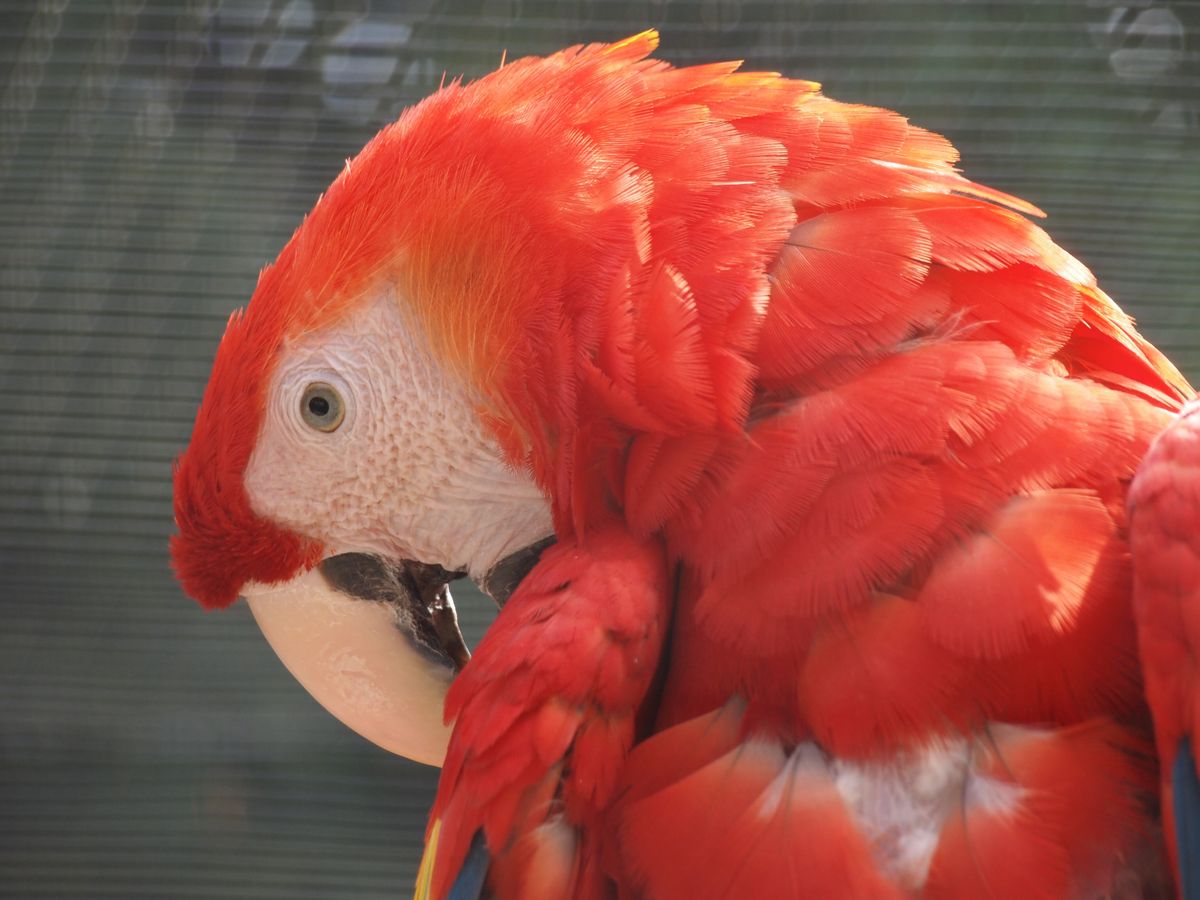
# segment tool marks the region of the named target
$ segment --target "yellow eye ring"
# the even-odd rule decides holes
[[[327,383],[318,382],[307,385],[301,399],[300,408],[301,416],[305,423],[316,430],[328,433],[337,430],[345,419],[345,405],[338,391]]]

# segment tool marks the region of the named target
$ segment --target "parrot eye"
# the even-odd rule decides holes
[[[307,386],[301,400],[301,415],[306,424],[319,431],[326,432],[334,432],[342,423],[345,416],[345,408],[340,394],[329,384],[318,382]]]

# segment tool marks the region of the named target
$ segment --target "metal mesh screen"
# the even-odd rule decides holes
[[[224,319],[251,294],[256,276],[349,155],[404,106],[436,88],[444,72],[477,76],[509,57],[661,27],[664,57],[680,63],[729,58],[823,82],[832,97],[894,107],[959,144],[969,176],[1036,202],[1050,213],[1049,228],[1192,377],[1200,376],[1200,6],[1194,3],[709,0],[394,2],[347,0],[0,0],[0,533],[0,895],[18,897],[381,897],[405,894],[413,876],[434,773],[369,747],[322,712],[282,670],[243,608],[208,616],[180,596],[166,566],[171,460],[184,444]],[[478,598],[467,597],[466,628],[478,635],[489,614]]]

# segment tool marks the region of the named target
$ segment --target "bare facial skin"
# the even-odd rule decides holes
[[[526,473],[513,470],[481,427],[463,386],[441,369],[400,309],[394,293],[389,289],[331,329],[310,334],[286,349],[270,386],[267,415],[244,479],[255,512],[323,542],[333,553],[374,553],[390,559],[413,559],[482,577],[502,558],[553,533],[548,502]],[[341,393],[346,416],[335,432],[320,432],[304,421],[300,408],[305,389],[313,383],[326,383]]]

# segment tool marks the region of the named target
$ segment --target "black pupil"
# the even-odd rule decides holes
[[[308,404],[309,411],[314,415],[318,417],[324,417],[329,413],[330,407],[329,401],[325,398],[320,396],[314,396],[309,399]]]

